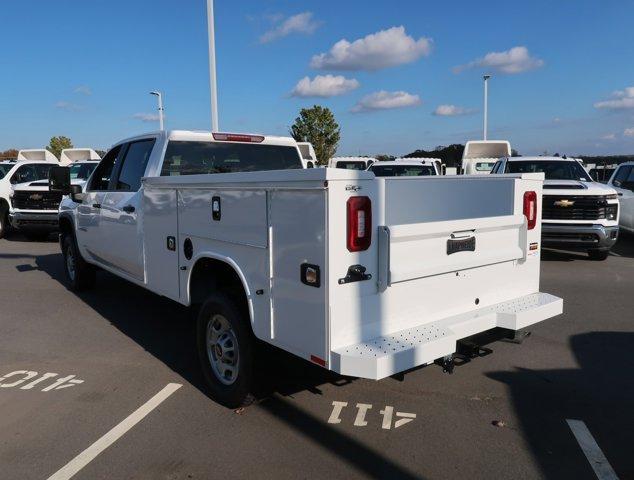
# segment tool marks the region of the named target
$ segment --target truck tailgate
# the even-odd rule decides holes
[[[380,226],[379,231],[379,286],[382,291],[392,284],[409,280],[507,261],[522,259],[526,256],[525,242],[522,230],[525,221],[523,215],[500,216],[391,226]]]

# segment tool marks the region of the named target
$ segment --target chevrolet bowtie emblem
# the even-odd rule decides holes
[[[31,200],[38,201],[43,199],[43,195],[41,194],[33,194],[29,197]]]
[[[555,203],[554,204],[554,205],[560,207],[569,207],[573,206],[575,202],[570,200],[564,199],[553,202]]]

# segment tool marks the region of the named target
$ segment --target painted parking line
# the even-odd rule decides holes
[[[48,478],[48,480],[66,480],[71,478],[95,458],[132,428],[171,395],[183,385],[175,383],[170,383],[135,411],[82,452],[63,467]]]
[[[566,420],[577,441],[599,480],[618,480],[617,476],[584,422],[580,420],[570,419]]]

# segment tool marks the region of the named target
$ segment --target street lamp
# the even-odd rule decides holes
[[[212,132],[217,132],[219,128],[218,116],[217,95],[216,67],[215,42],[214,19],[213,0],[207,0],[207,16],[208,32],[209,66],[210,89],[211,107],[211,114]]]
[[[163,131],[164,129],[164,110],[162,98],[162,93],[158,91],[153,91],[149,93],[152,95],[157,96],[158,102],[159,119],[160,125],[160,130]]]
[[[488,116],[488,81],[491,77],[491,75],[487,74],[483,76],[484,84],[484,115],[483,136],[483,140],[487,140]]]

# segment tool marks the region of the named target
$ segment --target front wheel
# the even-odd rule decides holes
[[[65,275],[67,279],[70,289],[74,291],[82,291],[90,289],[94,286],[96,277],[95,268],[84,260],[77,247],[74,237],[69,234],[64,234],[61,241]]]
[[[197,348],[202,370],[212,396],[217,402],[230,408],[236,408],[250,404],[254,400],[252,395],[254,338],[248,320],[228,295],[222,294],[213,294],[205,301],[198,312],[197,323]]]
[[[8,209],[4,203],[0,202],[0,239],[5,237],[10,226],[9,222],[8,213]]]
[[[589,250],[588,252],[589,258],[593,260],[602,261],[607,259],[609,255],[609,251],[607,250]]]

